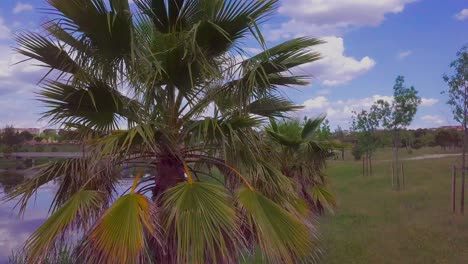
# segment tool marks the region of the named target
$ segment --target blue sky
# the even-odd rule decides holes
[[[391,100],[392,86],[397,75],[405,75],[407,84],[415,86],[423,98],[423,102],[411,127],[435,127],[454,123],[451,118],[450,108],[445,104],[447,97],[439,93],[447,87],[442,79],[442,74],[450,71],[448,64],[455,59],[455,54],[464,44],[468,44],[468,2],[460,0],[326,0],[281,0],[278,13],[272,19],[262,26],[262,30],[270,46],[293,37],[308,35],[324,39],[327,43],[316,48],[324,57],[322,61],[301,67],[300,71],[314,76],[310,86],[296,89],[285,89],[286,94],[297,103],[306,105],[298,115],[312,115],[327,114],[333,128],[338,125],[348,129],[351,115],[351,111],[369,107],[372,102],[381,98]],[[12,36],[23,29],[35,30],[46,17],[38,9],[44,6],[45,1],[23,0],[25,1],[2,0],[0,4],[0,106],[0,126],[11,124],[18,126],[45,127],[47,122],[37,120],[41,111],[38,103],[34,101],[33,92],[42,72],[31,63],[12,65],[21,58],[10,49],[13,45]],[[255,48],[254,42],[246,41],[247,48]]]

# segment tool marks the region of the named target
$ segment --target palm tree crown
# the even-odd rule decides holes
[[[128,0],[48,0],[51,20],[44,24],[44,33],[28,32],[18,35],[18,52],[37,61],[50,70],[42,81],[38,96],[48,109],[43,115],[53,124],[79,131],[83,141],[87,143],[86,154],[80,158],[59,161],[43,166],[36,176],[11,193],[10,199],[18,197],[21,211],[40,186],[54,180],[58,180],[58,189],[51,208],[51,216],[30,238],[25,245],[30,262],[40,262],[51,252],[66,232],[77,231],[83,236],[75,250],[79,257],[90,263],[235,263],[261,252],[261,258],[271,263],[314,262],[317,253],[312,220],[315,203],[309,204],[303,191],[325,181],[318,181],[318,167],[304,166],[306,159],[288,166],[285,154],[295,150],[310,154],[317,149],[312,139],[313,124],[306,123],[297,147],[286,144],[280,130],[267,129],[267,136],[258,129],[267,118],[281,117],[300,108],[282,95],[279,89],[285,86],[306,85],[307,76],[296,75],[291,69],[317,60],[321,57],[310,49],[321,40],[305,37],[293,39],[268,49],[258,28],[276,11],[277,0],[135,0],[131,6]],[[129,167],[138,169],[133,186],[123,195],[118,194],[115,187],[122,178],[122,171]],[[251,57],[243,48],[248,38],[257,40],[264,50]],[[286,141],[297,140],[286,135]]]

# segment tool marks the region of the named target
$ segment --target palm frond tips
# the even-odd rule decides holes
[[[163,198],[164,202],[163,206],[166,217],[165,229],[169,232],[168,236],[174,236],[175,245],[169,245],[169,247],[175,246],[177,249],[177,263],[203,263],[207,259],[211,259],[213,263],[230,262],[234,262],[239,256],[238,254],[244,250],[245,246],[240,238],[239,223],[232,204],[228,201],[228,197],[223,187],[207,183],[199,182],[190,183],[182,183],[170,189],[165,193]]]
[[[49,39],[37,33],[29,32],[24,34],[16,36],[16,40],[21,47],[16,49],[19,53],[29,58],[45,63],[40,66],[44,66],[54,70],[58,70],[64,73],[72,74],[77,73],[80,69],[79,65],[72,59],[66,50],[59,46],[55,44]]]
[[[289,100],[282,98],[271,96],[261,98],[253,102],[248,105],[248,110],[250,113],[266,117],[284,117],[285,113],[298,110],[303,107],[295,104]]]

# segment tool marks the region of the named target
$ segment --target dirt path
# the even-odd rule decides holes
[[[436,159],[448,157],[460,156],[463,154],[459,153],[455,153],[453,154],[428,154],[420,156],[408,158],[403,159],[406,160],[421,160],[432,159]]]
[[[407,158],[400,159],[400,160],[407,161],[421,160],[434,159],[438,159],[442,158],[451,157],[461,156],[463,154],[459,153],[452,153],[450,154],[427,154],[419,156]],[[388,162],[393,160],[388,159],[387,160],[383,160],[381,161]]]

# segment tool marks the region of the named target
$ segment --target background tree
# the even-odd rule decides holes
[[[363,175],[372,174],[372,155],[375,151],[377,147],[377,138],[375,132],[379,125],[379,121],[375,112],[376,111],[371,111],[361,110],[361,112],[353,112],[352,123],[352,127],[351,129],[357,133],[358,142],[356,147],[359,149],[354,151],[356,152],[359,151],[365,155],[363,159],[363,164],[365,165],[363,168]]]
[[[400,179],[399,160],[398,156],[400,144],[400,131],[410,125],[414,118],[421,100],[416,90],[413,86],[409,87],[405,87],[403,76],[397,76],[393,91],[393,101],[389,102],[382,100],[378,100],[373,106],[373,110],[383,126],[388,130],[393,131],[393,145],[394,149],[393,158],[393,164],[395,175],[392,176],[396,178],[396,188],[400,190]]]
[[[445,92],[449,95],[448,105],[452,106],[453,118],[463,126],[463,135],[462,168],[462,177],[461,206],[460,210],[462,214],[464,211],[465,178],[466,170],[467,135],[468,101],[468,46],[464,46],[456,54],[457,58],[450,65],[454,72],[451,76],[444,74],[443,78],[449,87]]]
[[[317,212],[303,198],[300,184],[280,170],[282,152],[274,150],[261,132],[262,124],[270,119],[284,116],[300,108],[280,93],[284,86],[308,85],[308,76],[295,75],[292,68],[319,60],[321,55],[312,50],[323,41],[308,37],[292,39],[267,48],[259,29],[276,10],[278,0],[210,0],[135,0],[131,8],[128,0],[49,0],[50,8],[45,9],[52,18],[44,24],[44,31],[24,32],[17,37],[19,53],[38,61],[51,70],[40,86],[39,97],[47,108],[44,118],[48,118],[53,126],[76,129],[88,148],[84,157],[51,162],[8,196],[18,200],[21,213],[39,187],[60,177],[50,216],[26,241],[27,263],[41,263],[60,238],[72,231],[83,236],[76,248],[81,262],[91,263],[237,263],[258,253],[266,263],[309,263],[314,261],[316,252],[313,216]],[[125,163],[139,169],[131,188],[123,194],[115,193]],[[246,39],[255,39],[262,50],[251,57],[244,50]],[[300,176],[301,181],[315,181],[315,174],[309,174],[306,166]],[[151,172],[142,179],[143,170]]]
[[[33,140],[34,136],[35,135],[33,135],[28,131],[22,131],[20,134],[21,138],[25,141],[29,141]]]
[[[1,143],[5,145],[8,149],[12,150],[22,143],[23,139],[20,134],[16,132],[16,129],[12,126],[6,126],[3,130],[0,136],[1,138]]]
[[[325,140],[331,139],[330,138],[331,134],[330,123],[329,125],[329,120],[325,118],[322,122],[320,128],[318,135],[320,139]]]
[[[452,145],[452,142],[451,135],[448,130],[441,129],[440,131],[439,129],[434,138],[436,144],[445,150],[448,147]]]
[[[342,146],[340,149],[341,151],[341,159],[344,160],[345,160],[345,149],[346,141],[345,143],[346,136],[342,128],[338,125],[333,135],[335,139],[339,140],[341,142]]]
[[[59,136],[56,129],[46,129],[42,132],[41,136],[49,141],[49,142],[53,142],[58,140],[59,138]]]
[[[80,138],[80,134],[78,131],[70,129],[60,129],[58,133],[58,140],[61,141],[66,141],[79,140]]]

